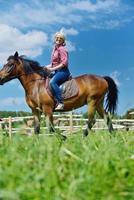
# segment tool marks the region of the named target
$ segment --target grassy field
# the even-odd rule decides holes
[[[68,138],[65,142],[61,142],[57,137],[41,135],[39,138],[35,137],[30,137],[19,135],[20,134],[13,136],[11,140],[6,136],[0,135],[0,199],[5,200],[133,200],[134,198],[134,132],[119,132],[114,136],[112,137],[107,133],[103,131],[101,132],[93,133],[86,138],[82,139],[82,133],[80,132],[74,135],[68,137]]]

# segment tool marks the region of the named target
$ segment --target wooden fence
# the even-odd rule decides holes
[[[82,130],[86,128],[86,123],[88,119],[84,119],[82,115],[80,114],[73,114],[72,112],[68,112],[68,113],[59,114],[55,114],[54,116],[54,120],[55,128],[58,129],[59,129],[65,132],[70,133],[76,132],[76,130]],[[33,132],[33,117],[31,116],[28,116],[24,117],[13,117],[5,118],[1,119],[0,123],[1,129],[5,130],[9,135],[11,138],[12,133],[19,132],[24,132],[24,130],[26,134],[32,134]],[[113,125],[114,129],[127,130],[134,130],[134,120],[130,119],[113,119]],[[96,122],[92,129],[95,130],[102,130],[107,129],[107,127],[103,119],[96,119]],[[14,122],[20,122],[22,123],[22,127],[14,128],[13,125]],[[47,127],[45,126],[41,126],[41,129],[47,130]],[[42,118],[45,116],[41,116]]]

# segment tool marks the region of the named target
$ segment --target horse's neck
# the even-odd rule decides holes
[[[45,82],[45,78],[37,74],[33,73],[34,74],[22,74],[19,78],[20,81],[22,85],[26,92],[30,92],[31,93],[32,92],[34,87],[37,87],[38,81],[40,81]]]

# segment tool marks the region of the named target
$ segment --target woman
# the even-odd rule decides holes
[[[55,109],[56,110],[60,110],[64,109],[63,99],[62,96],[61,91],[59,87],[61,84],[68,80],[70,73],[68,67],[68,53],[65,47],[65,36],[61,33],[59,32],[55,34],[55,38],[54,40],[55,44],[54,48],[52,52],[51,60],[51,64],[50,64],[47,66],[46,67],[49,72],[52,72],[53,75],[50,81],[50,85],[53,93],[55,97],[57,103]]]

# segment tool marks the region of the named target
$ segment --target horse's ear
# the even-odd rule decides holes
[[[16,51],[14,55],[15,58],[18,58],[19,55],[17,51]]]

